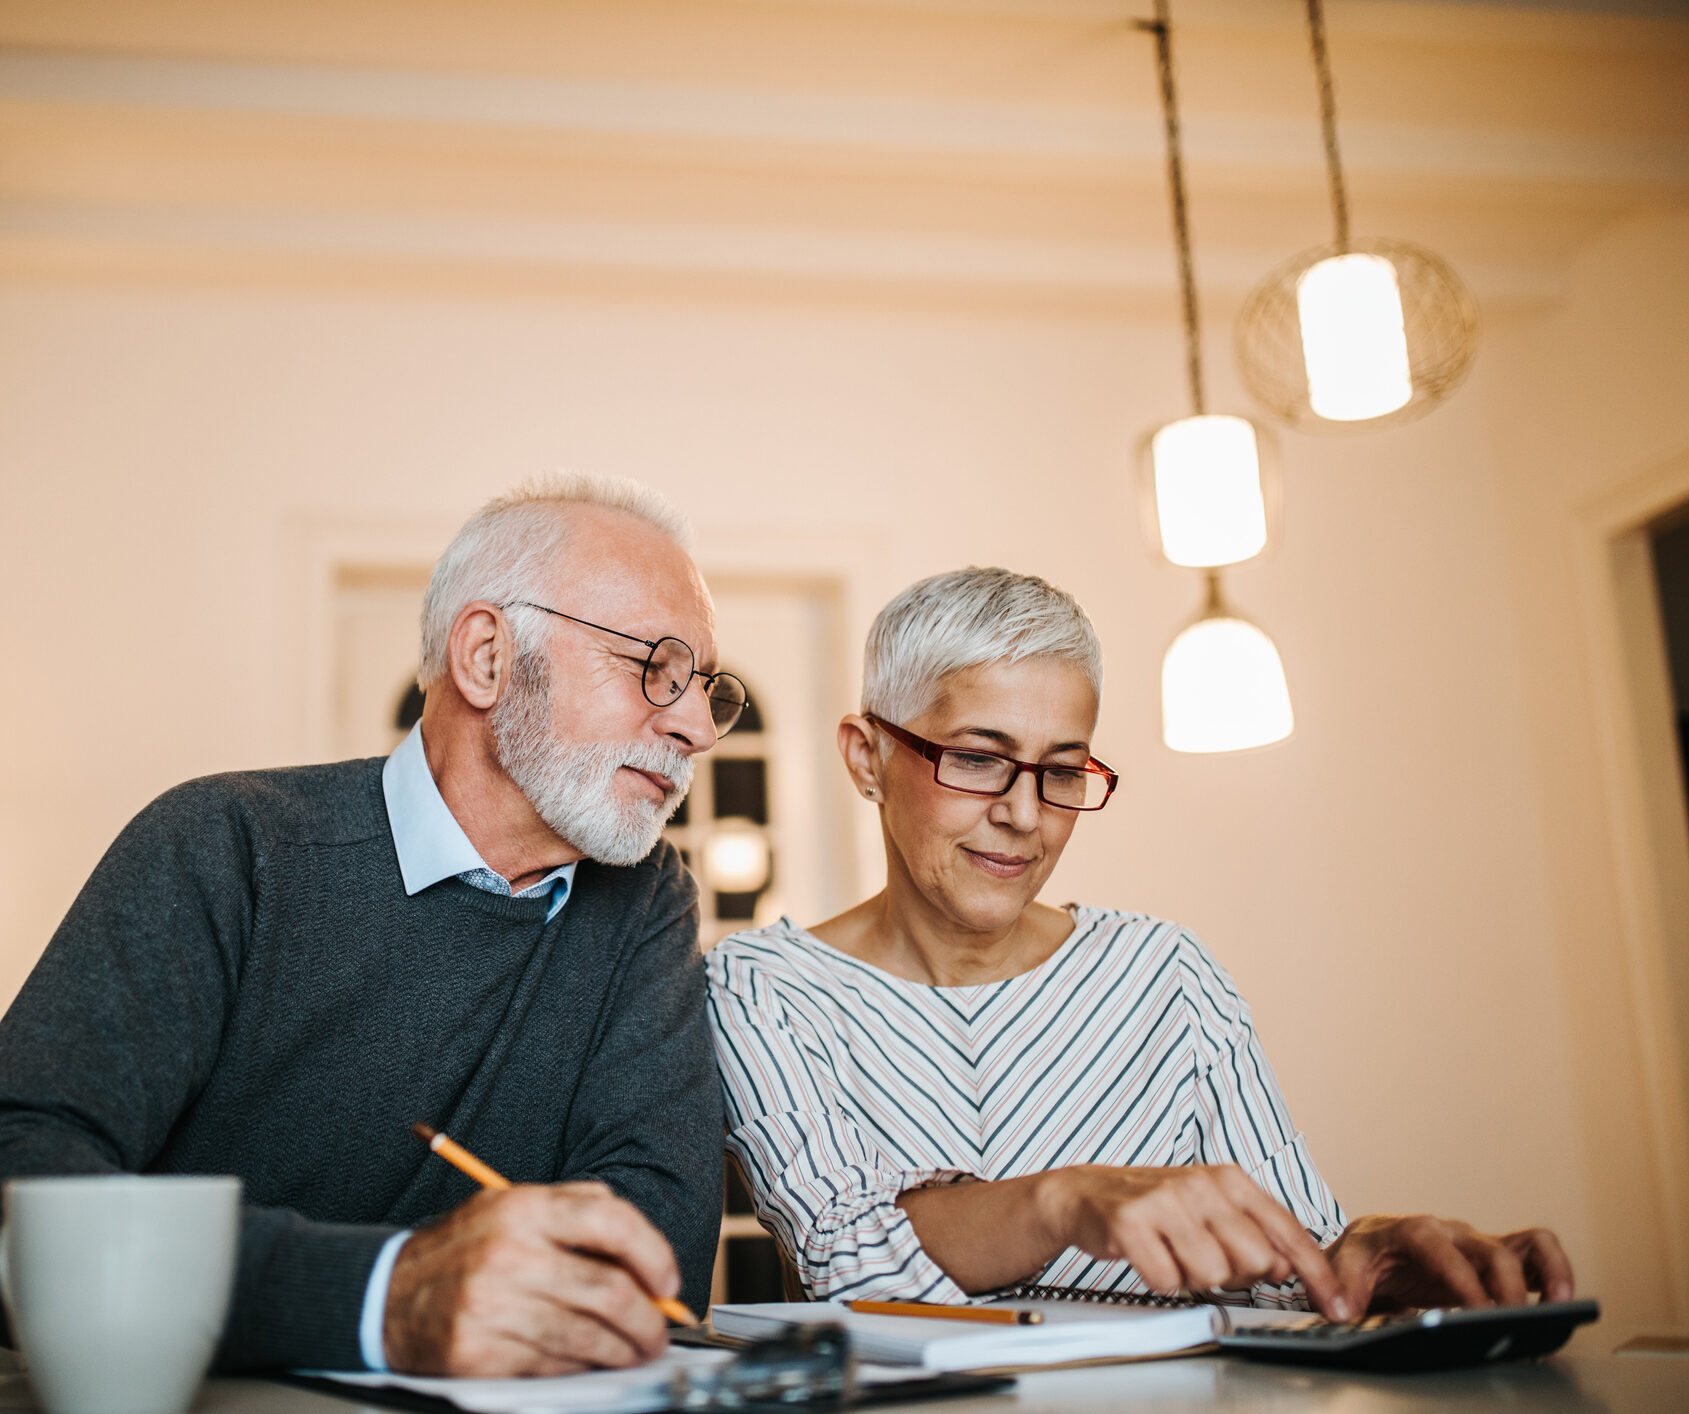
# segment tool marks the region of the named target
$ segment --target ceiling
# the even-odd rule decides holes
[[[1077,309],[1169,308],[1173,282],[1153,49],[1126,17],[1149,7],[1079,0],[251,0],[237,7],[211,0],[0,2],[0,272],[455,287],[751,290],[847,298],[1002,300]],[[1328,0],[1328,23],[1356,232],[1422,241],[1453,259],[1491,307],[1553,300],[1567,261],[1614,222],[1689,201],[1689,25],[1633,3],[1611,17],[1568,6]],[[1286,254],[1329,238],[1330,219],[1302,7],[1293,0],[1180,0],[1175,35],[1199,273],[1211,300],[1235,299]]]
[[[1622,15],[1670,18],[1689,18],[1689,0],[1450,0],[1456,5],[1525,10],[1559,11],[1592,15]]]

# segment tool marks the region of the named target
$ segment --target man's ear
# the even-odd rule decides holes
[[[465,606],[454,619],[448,640],[448,667],[454,686],[467,704],[482,711],[491,711],[506,687],[514,657],[514,642],[508,623],[498,607],[488,602],[476,601]]]
[[[841,719],[837,732],[838,748],[853,782],[860,793],[871,802],[882,802],[885,797],[880,774],[881,760],[872,724],[862,715],[850,714]]]

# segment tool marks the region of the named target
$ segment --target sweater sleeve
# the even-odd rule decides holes
[[[707,1308],[719,1229],[723,1187],[722,1123],[719,1091],[704,1013],[704,971],[697,943],[697,891],[671,844],[660,844],[654,893],[629,908],[642,922],[604,1002],[563,1137],[565,1179],[601,1180],[642,1211],[671,1243],[683,1276],[682,1301],[700,1314]]]
[[[827,1053],[814,1028],[783,1006],[757,967],[726,943],[710,955],[710,1015],[727,1112],[727,1149],[743,1169],[761,1222],[773,1232],[811,1300],[898,1299],[962,1304],[971,1300],[925,1251],[897,1198],[907,1190],[972,1178],[966,1171],[901,1163],[853,1119]]]
[[[1243,1168],[1266,1192],[1287,1208],[1322,1248],[1337,1240],[1347,1222],[1342,1210],[1312,1161],[1303,1135],[1295,1129],[1275,1076],[1253,1028],[1251,1013],[1228,974],[1196,939],[1186,932],[1179,941],[1181,981],[1194,1021],[1198,1059],[1196,1110],[1198,1163],[1233,1163]],[[1306,1307],[1306,1296],[1298,1279],[1284,1284],[1258,1284],[1250,1293],[1255,1304]]]
[[[97,866],[0,1025],[0,1177],[150,1170],[212,1073],[253,925],[258,844],[233,800],[212,781],[199,781],[168,792],[131,821]],[[235,1291],[217,1363],[222,1370],[289,1365],[357,1368],[357,1314],[370,1268],[391,1229],[313,1223],[289,1211],[246,1205],[242,1213]]]

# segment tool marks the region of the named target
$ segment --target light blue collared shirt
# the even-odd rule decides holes
[[[562,865],[531,886],[513,894],[509,882],[488,867],[442,798],[427,763],[420,722],[389,757],[382,775],[383,792],[406,896],[412,896],[452,876],[487,892],[519,898],[534,898],[552,894],[546,921],[552,920],[563,907],[571,890],[576,863]]]
[[[508,881],[487,865],[445,803],[427,763],[419,722],[386,762],[382,777],[383,793],[405,892],[410,897],[450,877],[491,893],[520,898],[551,897],[546,922],[553,920],[569,899],[576,863],[562,865],[534,884],[514,894]],[[368,1279],[359,1325],[360,1355],[371,1370],[385,1372],[383,1324],[390,1277],[400,1249],[411,1233],[407,1231],[394,1234],[382,1247]]]

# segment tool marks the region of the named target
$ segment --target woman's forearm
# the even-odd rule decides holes
[[[896,1205],[906,1213],[925,1252],[968,1294],[992,1290],[1032,1277],[1069,1245],[1060,1233],[1054,1210],[1061,1170],[1004,1180],[963,1182],[904,1191]]]
[[[1123,1167],[1079,1165],[1009,1180],[970,1182],[906,1191],[897,1200],[926,1253],[969,1295],[1027,1280],[1070,1246],[1103,1260],[1130,1262],[1150,1288],[1161,1291],[1286,1280],[1299,1273],[1323,1311],[1338,1294],[1327,1260],[1296,1219],[1236,1166]]]

